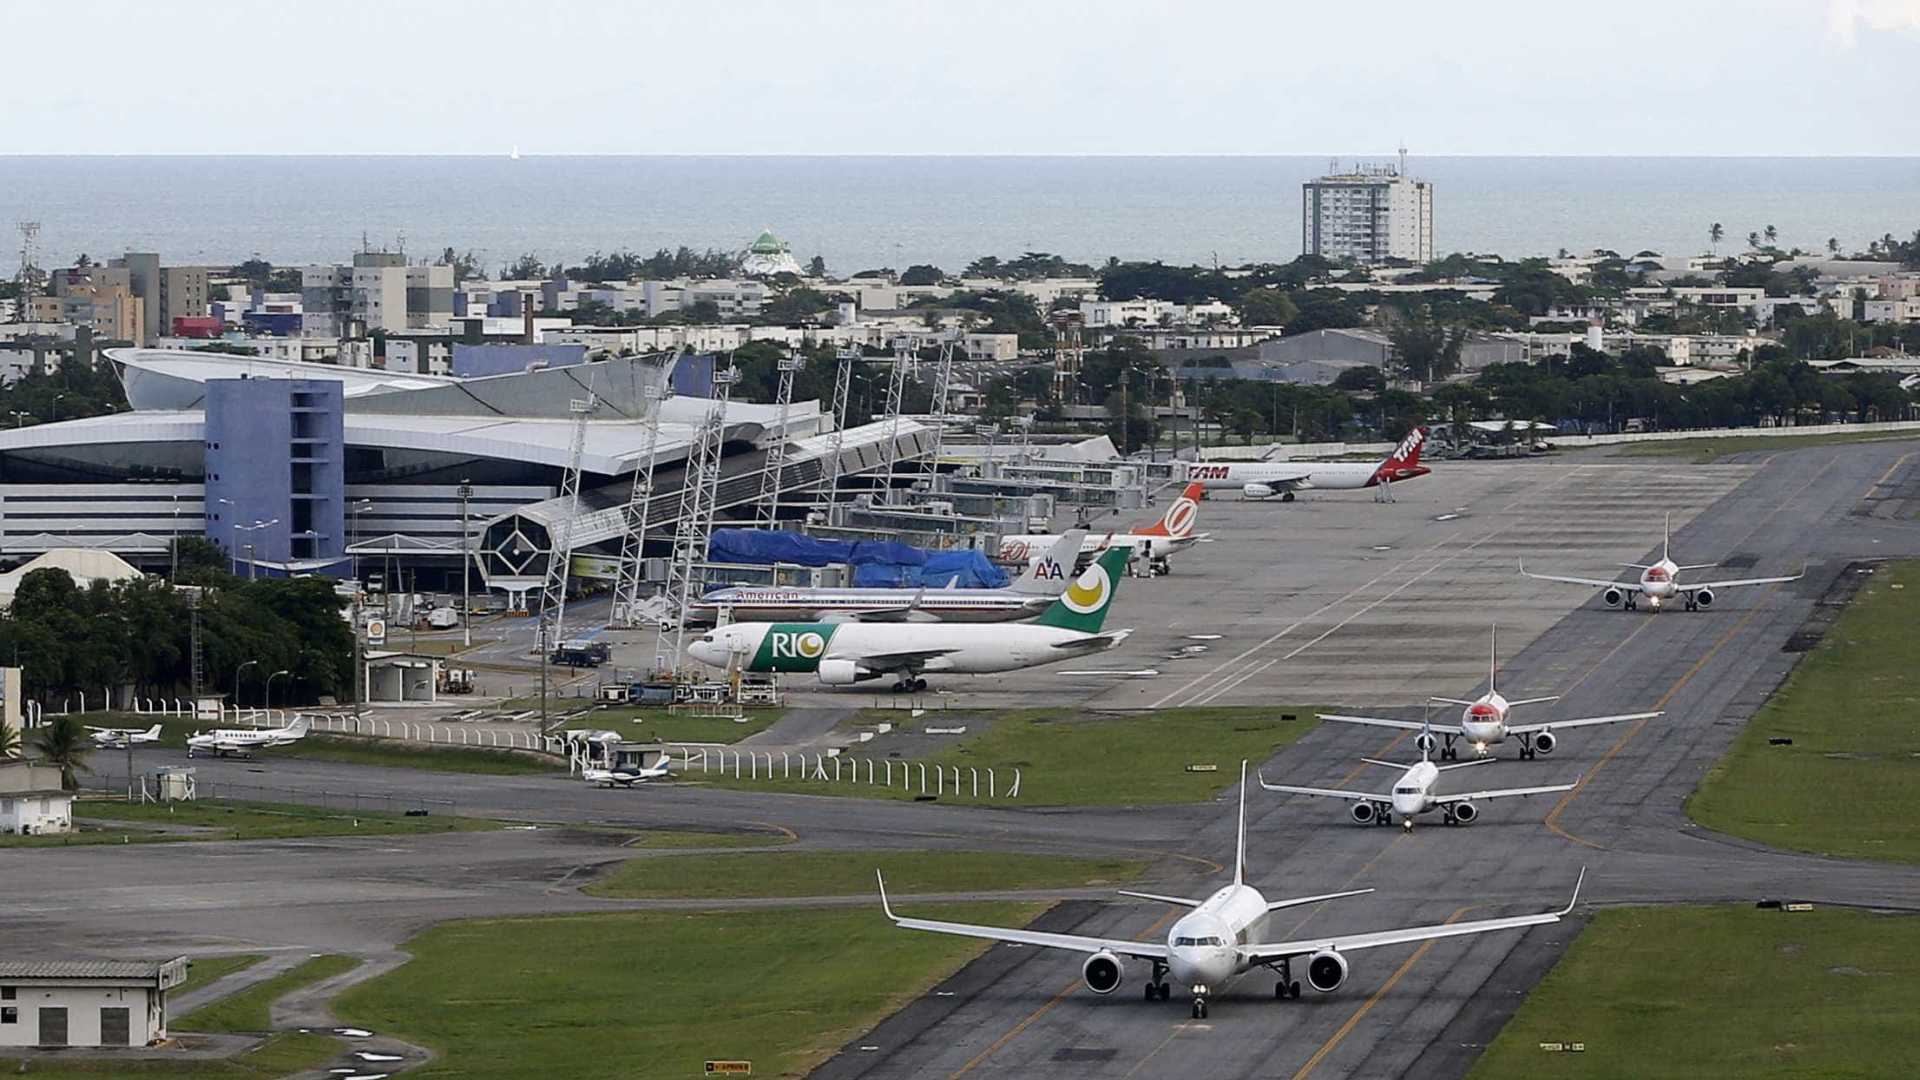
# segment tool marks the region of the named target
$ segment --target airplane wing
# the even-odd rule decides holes
[[[958,650],[942,648],[865,655],[846,658],[872,671],[884,673],[905,670],[915,665],[956,651]]]
[[[1680,591],[1690,593],[1704,589],[1721,589],[1735,587],[1793,582],[1804,576],[1804,569],[1801,573],[1789,576],[1783,576],[1696,583],[1684,583],[1678,586]]]
[[[854,611],[841,611],[828,615],[824,613],[816,613],[816,617],[823,621],[895,623],[911,621],[911,615],[915,609],[911,604],[887,607],[879,607]]]
[[[1650,712],[1609,715],[1521,725],[1508,725],[1507,730],[1509,734],[1527,734],[1547,729],[1589,726],[1656,718],[1663,712]]]
[[[1520,564],[1520,571],[1523,575],[1534,579],[1554,582],[1587,586],[1597,588],[1618,588],[1626,592],[1638,592],[1642,591],[1638,582],[1533,573],[1525,570],[1523,560]]]
[[[1261,779],[1260,783],[1265,790],[1283,793],[1319,797],[1326,797],[1344,799],[1351,801],[1368,801],[1385,802],[1390,796],[1378,793],[1368,793],[1335,789],[1328,789],[1272,784]]]
[[[1463,729],[1458,726],[1434,724],[1383,718],[1335,714],[1318,714],[1318,719],[1417,731],[1427,729],[1437,733],[1459,735],[1463,735]]]
[[[1241,946],[1239,952],[1243,965],[1263,964],[1329,949],[1343,952],[1494,931],[1554,923],[1572,911],[1577,902],[1585,871],[1583,867],[1568,905],[1560,910],[1530,915],[1433,925],[1369,933],[1269,943],[1258,943]]]
[[[1191,908],[1198,908],[1204,902],[1200,900],[1123,889],[1115,891],[1120,895],[1141,899],[1149,900]]]
[[[901,928],[963,936],[1086,953],[1111,952],[1119,955],[1142,959],[1165,960],[1170,952],[1166,944],[1053,933],[901,917],[891,910],[881,875],[876,871],[883,911],[888,919]]]
[[[1481,801],[1507,797],[1524,797],[1565,792],[1577,786],[1577,782],[1568,784],[1506,789],[1494,789],[1463,793],[1434,796],[1433,802],[1444,805],[1470,801]]]

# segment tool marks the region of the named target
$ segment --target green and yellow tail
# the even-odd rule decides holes
[[[1131,547],[1109,547],[1034,621],[1035,625],[1058,627],[1091,633],[1100,631],[1131,556]]]

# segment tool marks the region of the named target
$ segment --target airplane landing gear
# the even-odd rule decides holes
[[[1519,734],[1520,745],[1519,760],[1532,760],[1536,758],[1536,750],[1534,746],[1533,736],[1529,734]]]
[[[1458,760],[1458,751],[1454,744],[1455,736],[1451,734],[1446,734],[1440,756],[1442,760]]]
[[[1204,996],[1197,995],[1192,999],[1191,1016],[1195,1020],[1206,1019],[1208,1015],[1208,1003]]]
[[[1290,503],[1296,500],[1296,494],[1291,491],[1286,491],[1281,494],[1280,499],[1283,503]]]
[[[924,678],[916,677],[906,677],[892,685],[892,690],[897,693],[902,692],[921,692],[925,690],[928,684]]]
[[[1274,992],[1276,1000],[1298,999],[1301,995],[1301,985],[1298,981],[1291,978],[1290,967],[1290,960],[1284,959],[1278,964],[1279,979],[1276,984]]]
[[[1166,981],[1167,965],[1163,962],[1155,961],[1151,977],[1143,988],[1144,998],[1148,1001],[1166,1001],[1170,999],[1170,987]]]

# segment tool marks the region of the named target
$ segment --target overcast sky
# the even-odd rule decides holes
[[[240,5],[164,0],[70,0],[5,6],[6,76],[0,83],[0,153],[506,153],[733,154],[1315,154],[1375,152],[1404,140],[1417,154],[1913,155],[1920,149],[1920,0],[1613,0],[1607,4],[1517,0],[1292,0],[861,2],[810,0],[551,4],[486,0],[292,0]]]

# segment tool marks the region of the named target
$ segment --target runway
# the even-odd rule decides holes
[[[1584,901],[1594,904],[1781,898],[1920,910],[1920,870],[1782,854],[1694,829],[1681,812],[1684,797],[1798,656],[1781,650],[1851,560],[1920,554],[1920,443],[1817,447],[1716,466],[1591,459],[1446,467],[1387,505],[1328,496],[1286,506],[1221,500],[1204,506],[1201,527],[1216,534],[1165,578],[1124,583],[1114,624],[1141,627],[1111,667],[1157,664],[1169,675],[1120,683],[1027,673],[978,698],[1031,704],[1040,699],[1113,707],[1303,703],[1404,710],[1433,693],[1467,697],[1484,684],[1487,624],[1501,622],[1502,690],[1514,696],[1563,695],[1541,718],[1664,708],[1655,722],[1567,732],[1553,756],[1482,766],[1475,780],[1502,786],[1584,779],[1565,799],[1495,802],[1471,828],[1370,829],[1349,824],[1341,805],[1251,793],[1250,878],[1271,898],[1371,886],[1376,894],[1276,916],[1274,937],[1543,911],[1563,904],[1581,865],[1592,868]],[[1210,1020],[1188,1021],[1185,1002],[1143,1003],[1140,968],[1109,998],[1085,992],[1074,956],[996,945],[944,985],[858,1037],[819,1070],[821,1077],[1459,1076],[1578,929],[1578,919],[1533,931],[1353,953],[1350,981],[1335,994],[1277,1003],[1268,975],[1248,975],[1217,996]],[[29,955],[301,948],[383,953],[426,924],[457,916],[615,908],[573,888],[599,865],[635,854],[577,829],[421,837],[0,851],[0,952]],[[1003,809],[760,794],[685,784],[609,792],[558,778],[432,774],[267,757],[259,763],[195,761],[204,775],[338,792],[403,790],[458,801],[461,813],[558,822],[789,830],[804,847],[936,847],[1148,855],[1158,892],[1204,895],[1232,850],[1231,790],[1212,806]],[[1709,612],[1625,613],[1600,609],[1591,591],[1522,580],[1515,565],[1603,576],[1615,562],[1645,561],[1671,508],[1679,561],[1732,560],[1756,574],[1809,569],[1795,585],[1729,591]],[[1322,725],[1261,767],[1271,780],[1326,786],[1386,782],[1360,755],[1410,758],[1412,741],[1378,730]],[[1048,929],[1126,936],[1163,934],[1167,908],[1075,892],[1040,921]],[[1224,635],[1201,660],[1164,661],[1164,654],[1204,626]],[[142,751],[141,768],[173,758]]]

